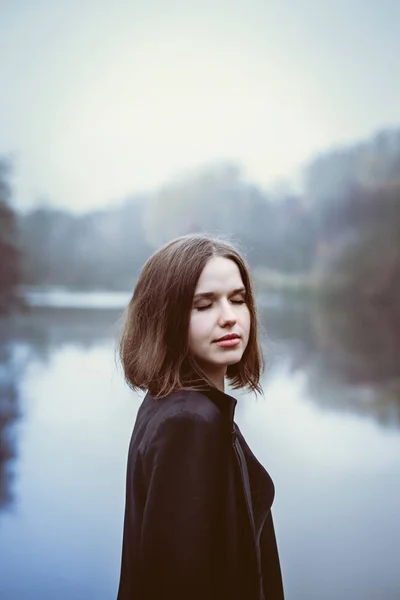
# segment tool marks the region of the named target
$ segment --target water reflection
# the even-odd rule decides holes
[[[381,306],[325,303],[316,302],[312,304],[296,303],[283,303],[273,311],[270,307],[261,310],[262,323],[267,332],[266,353],[277,359],[284,357],[293,372],[301,371],[306,377],[309,398],[320,405],[334,409],[352,411],[372,418],[381,424],[399,427],[400,421],[400,317],[400,308],[393,306]]]
[[[15,316],[13,323],[13,331],[14,341],[26,343],[42,360],[47,360],[53,350],[67,344],[73,344],[77,346],[89,348],[114,337],[121,323],[122,313],[121,309],[113,309],[99,310],[68,308],[38,308],[31,309],[29,313]]]
[[[32,361],[38,361],[47,364],[56,349],[68,344],[89,349],[106,340],[108,341],[114,337],[120,324],[121,310],[89,310],[37,308],[14,316],[0,319],[0,511],[11,508],[14,498],[13,490],[14,468],[16,463],[18,450],[18,422],[22,415],[20,384],[24,376],[24,372]]]
[[[13,496],[12,489],[14,461],[16,457],[16,424],[20,414],[18,381],[20,380],[20,365],[13,352],[13,345],[10,339],[10,331],[7,327],[6,331],[0,327],[0,511],[11,507]]]
[[[320,354],[319,363],[316,370],[309,377],[310,390],[314,389],[313,396],[320,393],[323,380],[327,389],[321,400],[339,409],[350,409],[358,413],[370,416],[383,425],[400,426],[400,308],[393,306],[375,306],[368,304],[360,306],[349,304],[344,306],[320,305],[315,313],[314,328]]]
[[[292,372],[300,372],[304,375],[309,399],[329,409],[350,411],[369,417],[384,425],[400,426],[400,311],[395,307],[343,305],[281,301],[261,303],[260,317],[264,331],[263,342],[267,360],[267,370],[272,371],[282,359]],[[12,466],[17,449],[15,424],[20,416],[18,382],[26,365],[33,358],[46,364],[56,349],[69,344],[89,349],[104,341],[114,339],[121,323],[122,311],[118,309],[98,310],[67,308],[36,308],[1,323],[0,365],[0,509],[11,505]],[[25,358],[16,357],[16,347],[25,347]]]
[[[342,379],[352,384],[372,384],[400,378],[400,307],[392,305],[384,306],[375,306],[369,303],[361,305],[349,304],[342,305],[326,304],[321,303],[316,306],[313,322],[319,350],[324,352],[324,360],[338,375]]]

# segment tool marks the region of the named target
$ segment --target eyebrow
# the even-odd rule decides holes
[[[194,297],[194,301],[203,298],[214,298],[218,295],[214,292],[203,292],[205,293],[200,293],[195,295]],[[246,291],[247,290],[243,287],[234,290],[229,293],[230,297],[232,295],[236,295],[240,293],[245,293]]]

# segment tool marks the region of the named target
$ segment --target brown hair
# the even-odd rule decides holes
[[[252,282],[246,262],[232,244],[224,240],[206,235],[197,234],[179,237],[166,244],[152,255],[143,266],[131,300],[125,313],[119,351],[126,381],[134,389],[149,390],[155,397],[163,397],[175,390],[184,388],[200,390],[213,385],[193,357],[188,344],[188,331],[194,293],[199,278],[209,258],[218,256],[230,259],[238,266],[246,291],[246,301],[251,317],[249,340],[240,362],[228,366],[226,375],[233,389],[246,387],[254,391],[262,392],[259,380],[264,364],[258,337],[257,319]]]

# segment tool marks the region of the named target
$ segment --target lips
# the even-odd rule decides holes
[[[227,340],[238,339],[241,337],[237,334],[233,333],[232,334],[228,334],[216,340],[214,341],[216,342],[225,341]]]

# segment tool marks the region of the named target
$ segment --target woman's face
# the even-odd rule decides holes
[[[228,365],[238,363],[241,359],[248,343],[250,330],[250,314],[246,302],[246,293],[239,269],[235,262],[229,259],[221,257],[214,257],[207,262],[201,274],[196,287],[191,311],[189,327],[189,347],[197,361],[214,384],[222,390],[224,378]],[[231,339],[220,340],[226,336]]]

